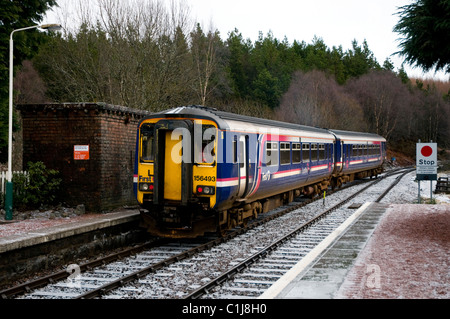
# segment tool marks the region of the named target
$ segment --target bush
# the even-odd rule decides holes
[[[14,206],[21,208],[36,208],[54,203],[56,199],[62,179],[58,177],[59,173],[57,170],[49,169],[41,162],[28,162],[27,174],[14,174],[13,178],[14,196]]]

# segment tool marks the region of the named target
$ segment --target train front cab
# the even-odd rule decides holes
[[[213,121],[206,119],[167,117],[151,117],[142,121],[139,126],[137,142],[137,153],[135,177],[135,188],[137,201],[143,209],[142,214],[142,226],[146,227],[151,234],[163,237],[194,237],[207,231],[214,230],[216,223],[213,209],[216,201],[216,186],[217,168],[216,161],[217,139],[217,124]]]

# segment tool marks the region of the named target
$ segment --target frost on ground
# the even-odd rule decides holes
[[[381,201],[387,203],[403,204],[404,203],[418,203],[419,189],[419,184],[416,180],[416,173],[415,171],[404,176],[397,186]],[[425,203],[425,202],[430,200],[430,196],[437,204],[450,204],[450,194],[435,194],[434,191],[435,190],[437,181],[420,181],[420,191],[421,203]],[[437,176],[450,176],[450,173],[446,174],[440,174]]]
[[[338,298],[362,298],[415,299],[419,298],[432,299],[450,299],[450,276],[449,261],[450,241],[450,205],[429,205],[405,204],[403,205],[391,205],[387,211],[351,270],[337,295]]]
[[[410,204],[418,201],[418,184],[415,180],[415,173],[410,173],[404,177],[393,192],[382,201],[391,204],[363,250],[356,260],[354,265],[340,289],[336,294],[336,298],[347,298],[370,299],[374,298],[393,299],[450,299],[450,196],[443,194],[431,194],[436,201],[437,205],[422,204]],[[429,200],[430,194],[430,182],[420,182],[422,202]],[[434,191],[436,181],[431,186]]]

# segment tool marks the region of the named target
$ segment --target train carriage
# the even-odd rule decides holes
[[[382,172],[382,165],[386,155],[386,140],[382,137],[376,134],[336,130],[328,130],[335,135],[337,148],[336,149],[336,168],[334,175],[335,184],[340,185],[345,182],[351,181],[356,178],[363,178],[372,176],[376,176]]]
[[[245,225],[249,219],[292,200],[300,194],[313,195],[320,193],[330,185],[335,186],[352,179],[357,174],[373,175],[381,166],[380,157],[367,157],[373,146],[382,141],[380,136],[362,134],[358,139],[356,132],[335,131],[239,115],[199,106],[185,106],[154,114],[142,120],[138,128],[134,187],[137,199],[142,208],[143,225],[154,235],[166,237],[194,237],[210,231],[226,230],[237,225]],[[359,153],[353,152],[353,145],[371,145]]]

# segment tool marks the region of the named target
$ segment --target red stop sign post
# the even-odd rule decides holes
[[[418,196],[418,200],[420,204],[420,180],[430,180],[430,198],[432,198],[432,181],[437,179],[437,143],[416,143],[416,175],[418,182],[418,189],[419,187]]]

